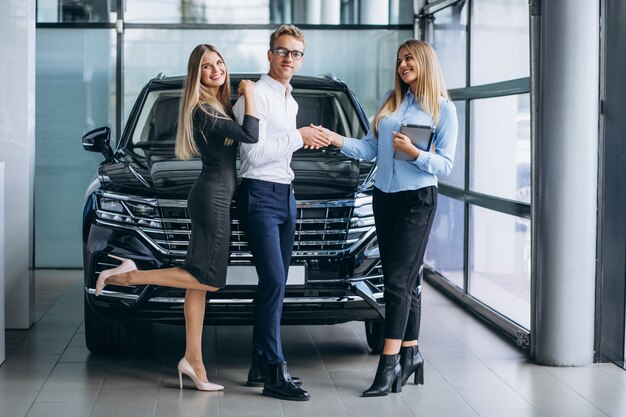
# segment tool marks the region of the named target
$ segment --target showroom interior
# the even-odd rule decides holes
[[[317,416],[626,416],[626,211],[624,90],[626,5],[616,0],[231,0],[6,0],[0,6],[0,77],[0,356],[0,416],[172,416],[176,415]],[[147,329],[141,352],[111,355],[93,354],[85,343],[84,298],[91,295],[83,280],[83,226],[86,195],[104,155],[83,150],[80,137],[94,129],[108,125],[114,150],[145,84],[156,76],[184,75],[189,54],[196,44],[208,42],[221,49],[232,73],[257,74],[267,71],[267,41],[271,32],[282,23],[296,24],[306,34],[306,54],[299,74],[341,80],[355,95],[370,123],[383,94],[393,87],[397,46],[412,37],[430,42],[437,52],[459,123],[454,168],[449,176],[440,178],[438,206],[424,261],[420,347],[425,360],[425,385],[406,384],[401,393],[373,399],[359,397],[376,370],[377,361],[362,322],[283,326],[283,344],[293,374],[303,377],[313,400],[303,404],[262,397],[259,389],[243,386],[249,358],[251,326],[207,323],[203,336],[208,377],[227,387],[222,393],[204,393],[187,386],[180,391],[175,367],[185,340],[183,326],[159,324]]]

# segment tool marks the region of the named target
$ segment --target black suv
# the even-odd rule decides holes
[[[84,150],[102,153],[105,158],[86,193],[83,217],[83,242],[85,297],[85,329],[87,346],[91,352],[102,354],[127,352],[135,346],[138,336],[135,326],[142,321],[183,324],[184,290],[153,286],[119,287],[108,285],[99,298],[94,297],[95,282],[100,271],[116,266],[118,262],[107,256],[113,254],[132,259],[141,270],[181,265],[184,259],[189,240],[190,222],[186,208],[187,195],[201,168],[200,160],[181,161],[175,158],[174,151],[179,103],[184,77],[165,77],[159,74],[143,88],[133,108],[116,150],[110,147],[110,129],[105,127],[89,131],[82,138]],[[331,324],[357,320],[365,321],[368,344],[376,353],[382,349],[384,307],[381,269],[372,211],[371,196],[375,164],[346,158],[335,147],[318,150],[299,150],[294,154],[292,165],[295,175],[294,188],[297,201],[297,227],[290,274],[286,289],[283,316],[283,324]],[[313,77],[297,76],[292,79],[293,95],[300,106],[296,125],[320,124],[348,137],[363,137],[369,123],[356,97],[344,83],[332,77]],[[211,296],[207,303],[205,324],[251,324],[254,312],[253,301],[257,280],[247,242],[237,220],[237,211],[233,204],[227,286]],[[258,75],[232,75],[234,87],[243,78],[258,79]]]

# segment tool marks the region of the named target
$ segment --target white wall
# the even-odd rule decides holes
[[[34,321],[34,283],[32,270],[33,230],[33,203],[35,128],[35,0],[3,0],[0,4],[0,92],[0,162],[5,162],[5,228],[4,232],[5,252],[5,319],[7,328],[28,328]]]

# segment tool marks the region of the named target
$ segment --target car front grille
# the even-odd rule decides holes
[[[371,196],[362,195],[354,199],[332,200],[301,200],[297,202],[296,227],[293,257],[317,256],[335,256],[349,253],[374,234],[374,221],[371,205]],[[183,259],[188,248],[191,231],[191,224],[186,205],[186,200],[150,199],[107,192],[100,195],[96,215],[101,224],[132,229],[136,231],[161,253]],[[230,254],[233,261],[251,257],[246,237],[237,218],[237,211],[233,204],[231,215]],[[114,207],[116,211],[106,210]]]
[[[358,218],[353,218],[354,200],[345,201],[311,202],[301,202],[297,204],[296,229],[293,256],[322,255],[336,255],[348,251],[363,238],[373,226],[369,225],[354,227],[354,223],[362,220]],[[162,224],[162,230],[143,228],[144,232],[154,240],[154,242],[171,254],[184,255],[188,247],[191,230],[191,225],[186,206],[186,201],[159,200]],[[231,217],[231,234],[229,251],[232,257],[240,257],[244,258],[250,256],[248,242],[236,215],[236,209],[232,208]]]

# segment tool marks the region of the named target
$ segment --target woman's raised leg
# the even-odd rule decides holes
[[[142,271],[135,269],[130,271],[108,276],[103,279],[99,278],[96,287],[101,290],[96,293],[98,296],[103,287],[110,284],[123,286],[134,285],[156,285],[212,292],[219,290],[219,288],[200,283],[194,276],[182,268],[175,267],[173,268],[157,269]]]

